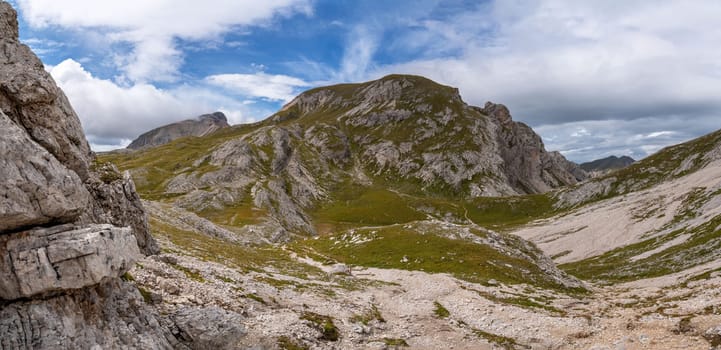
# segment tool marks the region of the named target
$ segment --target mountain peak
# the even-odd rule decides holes
[[[485,105],[483,109],[483,113],[489,116],[496,118],[501,124],[501,125],[505,125],[513,122],[509,109],[503,104],[498,104],[488,101]]]
[[[315,88],[302,93],[286,105],[270,119],[274,122],[280,122],[300,116],[316,116],[323,111],[345,111],[344,115],[373,115],[383,111],[405,111],[402,113],[423,114],[433,113],[447,109],[461,109],[464,104],[457,88],[443,85],[424,77],[412,75],[390,74],[379,79],[361,83],[343,84]]]
[[[197,119],[201,121],[207,121],[214,122],[223,123],[227,124],[227,119],[224,113],[219,111],[209,114],[205,114],[198,117]]]
[[[142,134],[127,146],[128,149],[137,149],[162,145],[178,138],[189,136],[203,136],[211,133],[223,128],[229,127],[226,116],[220,111],[202,115],[194,119],[189,119],[159,127]]]

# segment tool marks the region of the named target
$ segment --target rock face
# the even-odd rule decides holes
[[[3,256],[0,265],[0,299],[13,300],[21,298],[28,298],[52,292],[82,288],[95,285],[109,278],[115,278],[126,272],[140,256],[137,244],[130,228],[120,228],[105,224],[76,228],[71,225],[54,226],[47,229],[37,229],[13,235],[0,235],[0,244]]]
[[[29,48],[19,42],[16,13],[8,3],[0,0],[0,179],[0,331],[0,349],[138,348],[159,349],[180,345],[166,327],[161,327],[158,315],[144,304],[135,286],[118,278],[133,266],[142,253],[153,254],[158,252],[157,244],[149,234],[145,213],[130,176],[120,174],[115,167],[97,163],[83,134],[79,120],[66,98]]]
[[[558,152],[546,152],[540,136],[524,123],[514,122],[508,109],[503,105],[487,102],[481,112],[494,118],[498,125],[497,140],[503,162],[503,172],[513,188],[520,193],[542,193],[558,187],[573,184],[586,178],[587,174],[575,164],[567,160]]]
[[[0,155],[0,178],[4,179],[0,185],[0,193],[5,195],[0,197],[0,232],[12,230],[21,227],[46,224],[54,222],[70,222],[79,217],[90,200],[90,196],[78,174],[66,167],[48,151],[37,143],[20,127],[16,124],[4,113],[0,110]]]
[[[156,146],[164,144],[181,137],[190,136],[203,136],[224,128],[229,127],[226,116],[221,112],[213,112],[215,113],[202,115],[194,119],[190,119],[156,128],[141,135],[127,146],[128,149],[137,149]]]

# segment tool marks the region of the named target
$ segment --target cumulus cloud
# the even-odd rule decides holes
[[[290,101],[297,93],[299,87],[308,87],[310,84],[300,79],[284,75],[272,75],[261,72],[253,74],[222,74],[209,76],[205,79],[208,83],[222,87],[240,94],[248,96],[280,101]]]
[[[264,25],[277,16],[286,16],[296,13],[311,13],[311,7],[307,0],[273,0],[255,1],[207,0],[201,4],[192,0],[158,1],[133,0],[119,1],[69,0],[65,1],[47,0],[18,0],[22,15],[30,25],[40,28],[53,25],[102,33],[108,41],[129,44],[133,47],[130,53],[117,56],[114,63],[125,72],[125,78],[135,82],[160,81],[175,81],[178,77],[178,70],[182,63],[182,52],[176,47],[178,39],[194,41],[217,39],[220,35],[239,26]]]
[[[163,90],[149,84],[140,83],[125,87],[111,81],[97,78],[84,69],[79,62],[68,59],[55,66],[49,67],[49,71],[58,84],[65,92],[81,120],[84,129],[94,149],[99,150],[123,147],[139,135],[155,127],[219,110],[226,113],[231,124],[253,121],[265,116],[268,111],[253,107],[202,86],[190,86],[186,85],[170,90]]]

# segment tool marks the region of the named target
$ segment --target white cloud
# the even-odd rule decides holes
[[[163,90],[149,84],[139,83],[128,87],[120,86],[109,80],[100,79],[93,76],[83,68],[81,64],[69,58],[50,69],[50,73],[64,91],[80,118],[86,134],[94,149],[99,150],[123,147],[140,134],[159,126],[218,110],[224,111],[232,124],[254,121],[270,114],[261,107],[250,106],[205,87],[184,85],[170,90]]]
[[[206,78],[207,82],[213,85],[219,86],[243,95],[281,101],[290,101],[297,93],[299,87],[308,87],[310,84],[300,79],[284,75],[272,75],[261,72],[253,74],[227,74],[213,75]]]
[[[135,82],[156,81],[174,81],[177,77],[179,68],[182,63],[182,53],[176,48],[176,39],[193,41],[212,40],[226,32],[239,26],[265,25],[277,16],[287,16],[296,12],[311,13],[311,7],[307,0],[271,0],[257,1],[207,0],[201,3],[191,0],[166,0],[154,1],[136,0],[114,1],[76,0],[18,0],[22,15],[28,23],[36,27],[45,27],[53,25],[76,29],[81,28],[88,31],[104,34],[106,40],[130,44],[133,48],[131,52],[116,59],[117,66],[124,70],[127,79]]]
[[[568,158],[579,163],[614,155],[619,156],[626,155],[639,160],[666,146],[683,142],[701,134],[706,133],[718,127],[718,123],[714,117],[698,117],[704,121],[691,128],[687,128],[688,120],[682,116],[660,116],[628,120],[612,119],[614,120],[575,121],[558,124],[541,125],[534,128],[543,138],[547,149],[560,151]],[[648,132],[649,128],[660,130],[678,130],[668,131]],[[585,130],[582,136],[578,134],[578,130]]]
[[[368,71],[374,67],[373,62],[373,55],[375,54],[378,44],[378,33],[371,29],[365,26],[357,26],[350,34],[346,40],[347,44],[344,53],[340,68],[333,78],[338,81],[349,82],[355,82],[365,79]]]

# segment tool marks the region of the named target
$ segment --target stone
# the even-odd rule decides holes
[[[66,223],[74,221],[82,212],[88,204],[90,197],[81,180],[75,172],[67,168],[41,146],[31,139],[27,133],[10,120],[8,116],[0,111],[0,169],[0,194],[0,226],[0,232],[14,230],[20,228],[51,223]]]
[[[702,336],[705,339],[712,345],[710,346],[716,347],[721,346],[721,325],[713,327],[712,327],[706,330]]]
[[[212,350],[235,349],[238,343],[246,333],[243,323],[243,316],[234,312],[224,310],[218,307],[183,307],[174,313],[172,317],[178,330],[177,338],[188,346],[194,350]]]
[[[111,164],[103,164],[95,170],[85,184],[94,199],[86,215],[86,221],[107,223],[118,226],[126,226],[131,228],[141,252],[146,255],[158,254],[160,250],[156,242],[150,234],[147,219],[146,211],[139,196],[136,191],[134,183],[128,172],[120,174],[115,166]]]
[[[331,268],[329,274],[332,275],[345,275],[349,276],[352,275],[351,268],[348,266],[344,264],[334,264]]]
[[[45,229],[39,229],[8,235],[0,235],[0,277],[0,299],[9,300],[34,297],[51,292],[94,286],[108,279],[117,278],[129,270],[140,255],[135,238],[129,228],[120,228],[105,224],[78,228],[68,225],[57,226]]]

